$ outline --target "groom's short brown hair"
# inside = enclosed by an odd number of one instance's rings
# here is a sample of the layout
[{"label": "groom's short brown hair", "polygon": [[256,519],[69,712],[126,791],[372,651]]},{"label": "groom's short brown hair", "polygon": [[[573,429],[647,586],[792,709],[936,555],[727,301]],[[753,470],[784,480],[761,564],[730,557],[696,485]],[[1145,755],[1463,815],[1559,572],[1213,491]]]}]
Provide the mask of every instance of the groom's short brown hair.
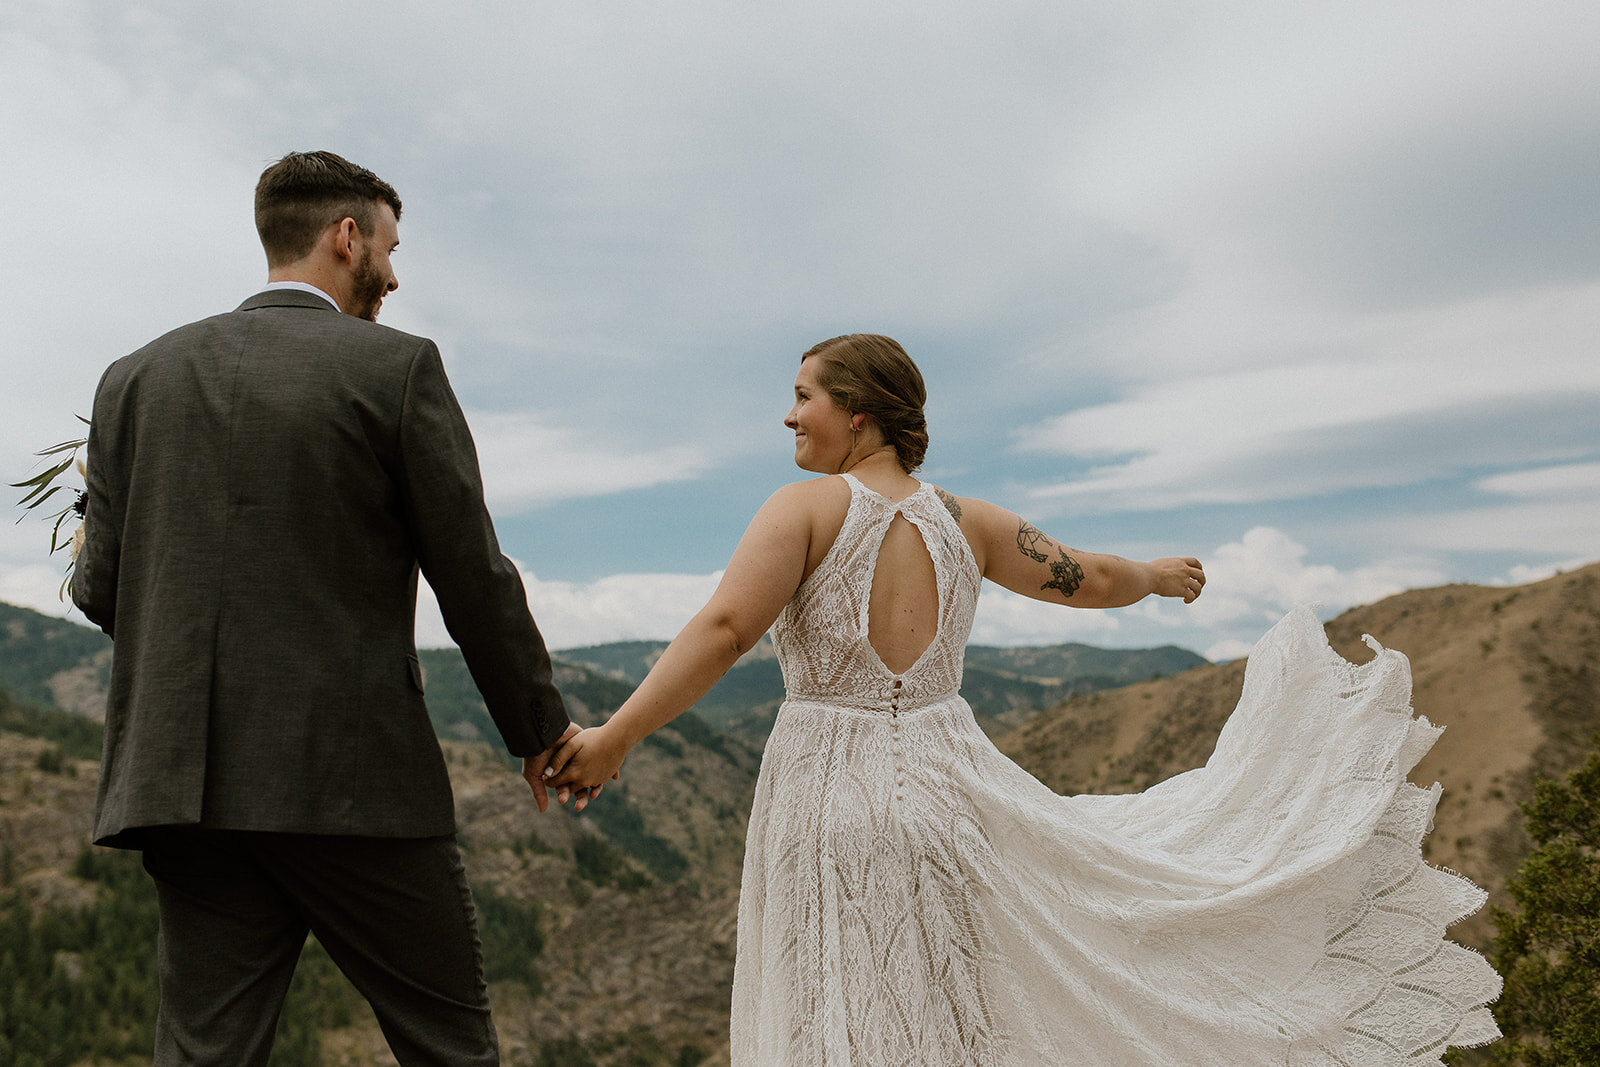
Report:
[{"label": "groom's short brown hair", "polygon": [[393,187],[365,168],[356,165],[329,151],[291,152],[262,172],[255,190],[255,222],[270,268],[296,262],[310,253],[323,230],[349,216],[364,234],[372,234],[377,203],[388,203],[398,221],[402,205]]}]

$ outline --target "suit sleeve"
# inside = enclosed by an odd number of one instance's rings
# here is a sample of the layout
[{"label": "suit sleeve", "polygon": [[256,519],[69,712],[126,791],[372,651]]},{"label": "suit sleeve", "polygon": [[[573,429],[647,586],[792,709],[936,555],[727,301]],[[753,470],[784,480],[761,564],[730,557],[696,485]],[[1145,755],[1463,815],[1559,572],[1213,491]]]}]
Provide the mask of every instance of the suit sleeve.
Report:
[{"label": "suit sleeve", "polygon": [[121,535],[120,509],[113,501],[109,491],[112,459],[105,444],[109,436],[100,402],[106,387],[104,376],[96,394],[95,417],[91,420],[86,451],[86,505],[84,521],[85,538],[74,566],[70,592],[73,601],[90,621],[97,625],[109,636],[114,636]]},{"label": "suit sleeve", "polygon": [[476,452],[466,421],[446,377],[437,347],[427,340],[410,365],[402,409],[399,447],[403,466],[402,490],[421,569],[436,594],[446,627],[458,646],[510,753],[519,756],[532,755],[553,746],[570,722],[561,697],[553,683],[550,656],[528,608],[525,589],[515,565],[501,552],[485,502]]}]

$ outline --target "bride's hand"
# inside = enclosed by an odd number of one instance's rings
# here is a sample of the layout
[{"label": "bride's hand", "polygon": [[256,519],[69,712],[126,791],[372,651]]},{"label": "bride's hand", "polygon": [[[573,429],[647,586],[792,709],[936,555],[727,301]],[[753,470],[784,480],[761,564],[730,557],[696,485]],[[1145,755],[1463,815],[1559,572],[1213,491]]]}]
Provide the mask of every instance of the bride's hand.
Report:
[{"label": "bride's hand", "polygon": [[576,795],[576,811],[582,811],[589,801],[598,795],[606,781],[617,779],[628,750],[627,743],[615,732],[603,725],[583,730],[561,747],[552,757],[544,771],[545,786],[556,790],[558,803],[564,804],[569,796]]},{"label": "bride's hand", "polygon": [[1171,557],[1154,560],[1149,565],[1155,570],[1154,592],[1161,596],[1182,598],[1185,603],[1191,603],[1200,595],[1206,580],[1200,561],[1193,557]]}]

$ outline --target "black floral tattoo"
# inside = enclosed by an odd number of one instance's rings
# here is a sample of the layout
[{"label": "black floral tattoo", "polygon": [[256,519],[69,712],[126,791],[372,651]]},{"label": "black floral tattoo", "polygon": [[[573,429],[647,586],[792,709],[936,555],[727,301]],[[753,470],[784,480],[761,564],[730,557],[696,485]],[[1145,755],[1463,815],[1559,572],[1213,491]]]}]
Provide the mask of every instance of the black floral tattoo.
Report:
[{"label": "black floral tattoo", "polygon": [[1056,546],[1060,559],[1049,563],[1053,579],[1041,586],[1041,590],[1054,589],[1060,590],[1064,598],[1070,598],[1080,587],[1085,576],[1084,571],[1080,564],[1063,549]]},{"label": "black floral tattoo", "polygon": [[1041,551],[1040,546],[1048,546],[1052,544],[1049,538],[1025,520],[1019,520],[1020,524],[1017,536],[1017,544],[1020,551],[1038,562],[1045,562],[1049,559],[1047,551]]},{"label": "black floral tattoo", "polygon": [[[1065,598],[1070,598],[1080,587],[1085,576],[1083,569],[1079,563],[1055,542],[1025,520],[1020,520],[1016,543],[1021,552],[1036,561],[1042,563],[1048,562],[1053,579],[1041,586],[1041,590],[1058,589]],[[1060,558],[1055,561],[1049,561],[1048,548],[1055,548]]]},{"label": "black floral tattoo", "polygon": [[934,486],[936,494],[953,518],[959,522],[962,516],[962,509],[958,501],[955,497],[939,487]]}]

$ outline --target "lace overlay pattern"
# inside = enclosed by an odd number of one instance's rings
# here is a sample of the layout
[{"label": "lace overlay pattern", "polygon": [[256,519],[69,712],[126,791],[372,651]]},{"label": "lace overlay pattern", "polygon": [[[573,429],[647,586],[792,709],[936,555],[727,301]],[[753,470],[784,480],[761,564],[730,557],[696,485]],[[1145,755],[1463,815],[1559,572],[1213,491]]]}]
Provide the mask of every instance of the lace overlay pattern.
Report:
[{"label": "lace overlay pattern", "polygon": [[[1359,668],[1334,654],[1310,610],[1296,610],[1265,636],[1250,658],[1243,695],[1207,764],[1131,796],[1057,796],[995,750],[956,691],[980,581],[966,541],[928,486],[896,504],[851,480],[852,506],[833,549],[783,612],[773,632],[789,693],[768,742],[750,823],[742,887],[732,1015],[732,1063],[815,1067],[985,1064],[1390,1067],[1436,1064],[1447,1046],[1483,1044],[1499,1034],[1484,1004],[1498,996],[1499,979],[1480,956],[1442,939],[1444,926],[1478,909],[1485,894],[1458,875],[1425,865],[1418,848],[1439,796],[1404,779],[1440,731],[1410,711],[1408,662],[1387,649]],[[889,672],[866,639],[867,602],[879,544],[896,513],[916,524],[933,559],[942,614],[933,646],[902,676]]]}]

